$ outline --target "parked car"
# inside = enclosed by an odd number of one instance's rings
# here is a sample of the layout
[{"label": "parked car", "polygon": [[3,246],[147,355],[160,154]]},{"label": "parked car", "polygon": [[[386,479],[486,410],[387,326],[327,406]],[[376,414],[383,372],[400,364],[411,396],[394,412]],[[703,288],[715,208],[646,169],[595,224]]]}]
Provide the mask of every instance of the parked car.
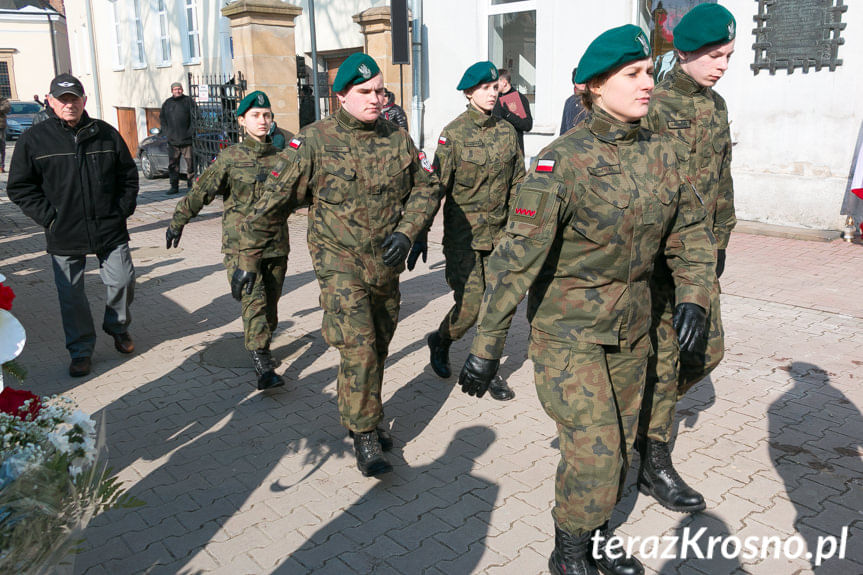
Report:
[{"label": "parked car", "polygon": [[[144,178],[151,179],[168,176],[169,152],[169,146],[166,137],[160,133],[159,127],[150,130],[151,135],[139,142],[138,156]],[[208,163],[212,163],[219,151],[232,143],[224,132],[219,133],[201,133],[196,136],[194,147],[199,150],[204,150],[208,159]],[[185,159],[181,157],[179,171],[182,175],[186,173]]]},{"label": "parked car", "polygon": [[17,139],[21,134],[33,125],[35,116],[44,110],[41,105],[35,102],[30,102],[12,101],[10,111],[7,115],[6,139],[11,140]]}]

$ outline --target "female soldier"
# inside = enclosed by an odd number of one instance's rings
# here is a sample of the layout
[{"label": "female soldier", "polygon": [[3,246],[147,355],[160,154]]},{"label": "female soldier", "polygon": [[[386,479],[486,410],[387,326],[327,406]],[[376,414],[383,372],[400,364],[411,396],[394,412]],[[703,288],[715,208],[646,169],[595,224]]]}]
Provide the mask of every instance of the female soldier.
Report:
[{"label": "female soldier", "polygon": [[548,562],[551,572],[560,575],[607,573],[630,574],[644,573],[639,560],[603,551],[609,520],[620,493],[634,438],[650,346],[648,332],[651,316],[649,281],[657,253],[663,251],[677,284],[675,326],[684,349],[702,332],[715,265],[712,240],[704,223],[705,210],[689,187],[681,186],[671,145],[638,125],[647,112],[653,84],[649,44],[639,26],[627,25],[607,31],[592,42],[579,63],[576,82],[588,84],[584,104],[591,111],[587,120],[542,151],[518,191],[504,236],[489,261],[489,285],[483,301],[476,337],[459,379],[464,392],[481,397],[496,371],[508,328],[519,301],[529,289],[527,313],[531,326],[529,354],[535,366],[535,385],[544,410],[557,424],[561,456],[555,484],[555,547]]},{"label": "female soldier", "polygon": [[[434,164],[442,185],[441,194],[445,195],[443,248],[446,261],[446,279],[453,292],[455,303],[436,331],[428,336],[432,369],[441,378],[450,377],[449,348],[452,342],[461,338],[476,323],[485,286],[486,269],[489,256],[502,235],[508,213],[510,193],[524,178],[524,159],[517,142],[517,136],[512,124],[490,115],[498,96],[497,68],[488,61],[475,63],[467,69],[456,89],[463,90],[468,101],[467,110],[445,127],[439,139]],[[496,376],[489,388],[490,395],[496,400],[510,400],[515,395],[502,378]],[[414,248],[407,267],[412,268],[418,254]]]},{"label": "female soldier", "polygon": [[674,469],[671,458],[671,447],[676,402],[690,387],[708,375],[720,362],[724,354],[724,332],[721,320],[719,279],[724,268],[725,252],[732,230],[736,223],[730,167],[731,141],[725,101],[713,88],[725,72],[735,45],[736,21],[727,9],[717,4],[700,4],[685,14],[674,30],[674,46],[679,60],[657,86],[643,125],[659,134],[670,135],[678,147],[677,154],[685,181],[694,187],[704,201],[717,250],[716,282],[712,287],[708,310],[709,328],[691,352],[679,354],[672,326],[672,317],[675,299],[673,280],[662,256],[657,262],[651,282],[653,309],[652,342],[655,352],[649,363],[646,386],[639,424],[638,442],[641,453],[638,486],[641,492],[653,495],[664,507],[681,512],[694,512],[706,508],[703,496],[687,484]]},{"label": "female soldier", "polygon": [[[245,129],[245,138],[242,143],[230,147],[220,152],[214,163],[205,170],[187,196],[178,202],[173,218],[166,232],[167,247],[177,247],[184,226],[218,195],[223,196],[224,209],[222,219],[224,263],[230,279],[238,263],[240,225],[262,193],[264,182],[278,160],[278,149],[273,146],[268,135],[274,120],[269,100],[264,92],[254,90],[240,102],[237,112],[239,124]],[[262,268],[263,281],[257,283],[251,293],[243,295],[241,303],[246,348],[250,353],[257,376],[257,388],[262,390],[284,385],[284,381],[275,371],[269,349],[272,333],[278,325],[277,308],[285,277],[289,244],[287,225],[283,225],[265,249]]]}]

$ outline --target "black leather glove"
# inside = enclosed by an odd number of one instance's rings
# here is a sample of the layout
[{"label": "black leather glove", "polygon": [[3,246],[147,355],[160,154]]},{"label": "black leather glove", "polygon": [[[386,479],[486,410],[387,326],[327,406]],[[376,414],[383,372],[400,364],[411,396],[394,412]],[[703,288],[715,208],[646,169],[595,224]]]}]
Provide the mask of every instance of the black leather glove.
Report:
[{"label": "black leather glove", "polygon": [[240,301],[245,287],[245,294],[251,294],[253,289],[257,274],[254,272],[248,272],[238,268],[233,274],[231,280],[231,294],[234,299]]},{"label": "black leather glove", "polygon": [[717,279],[719,279],[724,271],[726,259],[726,249],[718,249],[717,252],[716,275]]},{"label": "black leather glove", "polygon": [[180,241],[182,233],[182,228],[175,231],[170,225],[166,230],[166,249],[170,249],[172,247],[177,247]]},{"label": "black leather glove", "polygon": [[423,263],[427,262],[428,245],[427,240],[427,231],[423,231],[413,244],[407,259],[407,269],[411,272],[414,268],[421,254]]},{"label": "black leather glove", "polygon": [[499,367],[499,359],[492,360],[478,357],[473,354],[469,354],[460,373],[458,382],[463,392],[476,397],[480,398],[484,395],[497,372]]},{"label": "black leather glove", "polygon": [[706,325],[706,311],[701,307],[692,303],[680,303],[675,308],[673,316],[673,325],[678,337],[679,346],[681,351],[693,351],[698,341],[702,339]]},{"label": "black leather glove", "polygon": [[400,263],[404,261],[411,247],[411,243],[408,237],[404,234],[400,232],[394,232],[385,239],[382,245],[384,252],[382,257],[384,264],[390,267],[395,267]]}]

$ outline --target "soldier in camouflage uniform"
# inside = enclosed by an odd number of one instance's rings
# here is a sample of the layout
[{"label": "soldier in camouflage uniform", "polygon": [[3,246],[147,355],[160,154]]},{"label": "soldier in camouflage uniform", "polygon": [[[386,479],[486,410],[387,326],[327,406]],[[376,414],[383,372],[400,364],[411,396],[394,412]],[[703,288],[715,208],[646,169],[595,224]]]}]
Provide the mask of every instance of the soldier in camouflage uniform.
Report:
[{"label": "soldier in camouflage uniform", "polygon": [[673,141],[682,177],[706,205],[707,220],[715,239],[717,251],[716,281],[712,286],[708,311],[708,329],[691,352],[679,352],[672,324],[672,317],[676,299],[672,274],[663,256],[658,259],[651,281],[653,308],[652,342],[657,355],[651,357],[639,426],[639,449],[642,455],[637,486],[642,492],[654,496],[664,507],[681,512],[695,512],[705,508],[704,498],[681,478],[672,465],[670,449],[676,402],[693,385],[705,377],[718,365],[724,354],[724,333],[721,320],[719,277],[722,273],[730,234],[736,222],[730,169],[731,143],[725,101],[711,88],[726,71],[734,45],[736,23],[730,12],[718,4],[700,4],[686,14],[674,29],[674,44],[678,53],[678,62],[656,87],[648,115],[643,122],[648,129],[667,136]]},{"label": "soldier in camouflage uniform", "polygon": [[[517,134],[511,124],[491,115],[498,95],[497,68],[490,62],[478,62],[467,69],[457,88],[463,90],[468,100],[467,110],[444,128],[439,139],[434,164],[445,195],[443,248],[446,261],[446,281],[453,290],[454,303],[437,330],[428,336],[431,366],[436,374],[444,379],[450,376],[449,349],[452,342],[461,338],[476,322],[486,283],[486,270],[489,256],[502,235],[508,214],[510,193],[524,178],[524,157],[518,145]],[[515,395],[503,379],[496,375],[489,388],[490,395],[496,400],[511,400]],[[408,268],[413,269],[421,242],[416,242],[408,259]]]},{"label": "soldier in camouflage uniform", "polygon": [[[278,152],[268,136],[273,117],[268,97],[262,91],[255,91],[246,96],[238,106],[238,122],[245,128],[246,136],[242,143],[234,145],[220,152],[214,163],[205,170],[187,196],[178,202],[171,222],[166,232],[167,248],[177,247],[184,226],[217,196],[223,196],[222,248],[229,281],[237,267],[240,244],[241,224],[253,205],[265,192],[263,184],[278,160]],[[276,373],[269,351],[272,334],[278,325],[277,308],[284,281],[289,250],[289,239],[287,226],[284,220],[262,250],[261,280],[250,293],[244,295],[241,300],[245,347],[249,350],[258,379],[257,389],[268,389],[284,385],[284,380]]]},{"label": "soldier in camouflage uniform", "polygon": [[640,562],[632,556],[613,557],[604,547],[609,519],[620,495],[631,453],[651,345],[648,333],[651,317],[649,281],[656,256],[662,251],[675,278],[677,302],[674,323],[684,349],[702,333],[715,263],[712,239],[704,223],[705,209],[691,189],[679,180],[673,147],[663,138],[640,128],[639,121],[646,113],[653,84],[649,44],[639,26],[627,25],[607,31],[592,42],[579,63],[577,81],[588,85],[584,104],[592,111],[584,122],[540,152],[515,197],[504,236],[489,260],[489,286],[485,293],[475,340],[459,379],[464,392],[481,396],[495,373],[513,315],[521,299],[528,293],[527,315],[531,325],[529,355],[534,364],[537,394],[545,411],[557,424],[561,456],[555,484],[555,546],[548,568],[555,574],[644,573]]},{"label": "soldier in camouflage uniform", "polygon": [[244,234],[239,267],[231,286],[235,297],[254,283],[263,248],[282,222],[281,207],[309,203],[308,245],[321,290],[320,302],[324,312],[322,332],[327,343],[337,348],[341,355],[337,386],[340,420],[353,436],[358,468],[367,477],[392,470],[382,451],[393,445],[382,423],[381,389],[384,364],[398,319],[400,303],[399,280],[411,243],[428,225],[435,208],[439,185],[429,162],[421,158],[406,131],[379,117],[384,98],[383,78],[375,61],[365,54],[353,54],[340,67],[333,86],[342,107],[330,117],[305,127],[287,146],[267,185],[270,193],[256,204],[253,217],[247,218],[248,234]]}]

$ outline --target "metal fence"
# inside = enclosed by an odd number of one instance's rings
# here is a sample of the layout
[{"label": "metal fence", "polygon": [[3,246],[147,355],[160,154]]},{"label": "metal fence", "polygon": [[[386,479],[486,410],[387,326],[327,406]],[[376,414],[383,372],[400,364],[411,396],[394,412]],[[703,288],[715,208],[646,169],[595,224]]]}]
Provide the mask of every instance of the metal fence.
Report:
[{"label": "metal fence", "polygon": [[188,76],[189,93],[194,102],[192,120],[195,135],[192,147],[196,175],[200,175],[207,166],[213,161],[220,150],[240,141],[241,133],[236,114],[239,103],[245,95],[246,82],[241,72],[237,72],[234,76],[224,75]]}]

